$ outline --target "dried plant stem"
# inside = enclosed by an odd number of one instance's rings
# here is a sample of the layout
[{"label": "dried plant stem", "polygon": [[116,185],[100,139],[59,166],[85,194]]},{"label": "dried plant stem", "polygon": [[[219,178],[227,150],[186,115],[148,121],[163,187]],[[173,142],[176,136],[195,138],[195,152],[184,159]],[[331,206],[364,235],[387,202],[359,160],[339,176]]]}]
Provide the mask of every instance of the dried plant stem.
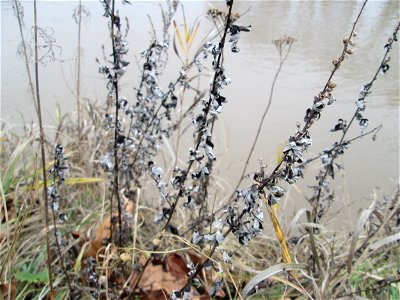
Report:
[{"label": "dried plant stem", "polygon": [[[137,148],[140,149],[145,139],[146,134],[147,134],[152,126],[154,126],[154,122],[162,108],[170,93],[171,93],[171,89],[169,92],[164,95],[162,99],[151,120],[147,124],[146,128],[143,133],[138,144]],[[133,157],[131,165],[134,166],[134,165],[139,157],[139,150],[135,152],[135,156]],[[144,75],[143,75],[139,90],[139,92],[144,82]],[[181,81],[181,76],[175,81],[174,86],[175,87],[177,83]],[[127,135],[128,139],[131,132],[131,130],[130,130]],[[130,129],[133,121],[133,117],[131,120]]]},{"label": "dried plant stem", "polygon": [[35,101],[35,92],[32,78],[29,66],[29,62],[28,57],[26,44],[24,36],[22,29],[23,25],[22,23],[23,21],[21,18],[20,3],[18,0],[14,0],[14,3],[18,22],[20,35],[21,37],[22,47],[25,65],[26,73],[27,71],[29,85],[32,96],[32,98],[36,113],[38,114],[38,110],[37,105]]},{"label": "dried plant stem", "polygon": [[[393,43],[394,39],[390,42],[388,47],[386,47],[386,51],[382,59],[380,64],[375,73],[374,76],[371,81],[367,84],[366,83],[367,91],[368,91],[372,88],[373,84],[376,80],[380,71],[382,66],[387,59]],[[349,128],[353,122],[360,110],[358,107],[351,120],[345,130],[340,141],[340,143],[342,143],[347,133]],[[396,35],[400,28],[400,22],[399,22],[396,27],[394,33],[394,35]]]},{"label": "dried plant stem", "polygon": [[[182,287],[178,293],[180,297],[184,291],[192,284],[192,280],[198,276],[198,275],[210,261],[218,246],[218,242],[215,242],[211,249],[209,255],[208,253],[207,258],[204,262],[197,266],[196,271],[193,275],[189,277],[187,282],[184,287]],[[223,235],[224,239],[235,229],[234,224],[233,224],[229,226],[229,227]],[[243,210],[241,214],[237,217],[237,220],[239,220],[246,214],[246,210]]]},{"label": "dried plant stem", "polygon": [[[141,90],[144,84],[145,78],[145,68],[143,67],[141,76],[141,80],[138,88],[136,94],[136,98],[138,101],[140,100]],[[149,48],[146,55],[146,60],[145,64],[147,64],[149,61],[151,54],[152,48],[154,44],[152,43]],[[133,162],[131,165],[133,166],[136,161],[138,157],[138,151],[137,151],[133,160]],[[132,128],[134,118],[132,114],[131,118],[129,128]],[[143,135],[139,143],[138,149],[139,149],[143,142],[144,137],[143,136],[145,135]],[[127,139],[129,139],[130,138],[131,130],[128,130]],[[147,126],[145,133],[147,133],[147,130],[150,128],[148,127]],[[160,109],[161,109],[161,105],[160,105],[157,111]]]},{"label": "dried plant stem", "polygon": [[[351,31],[347,39],[347,42],[344,43],[343,49],[341,54],[336,64],[334,64],[334,67],[327,81],[326,82],[324,87],[320,94],[323,95],[327,90],[331,81],[331,80],[336,72],[339,68],[341,64],[344,60],[346,56],[349,44],[349,43],[355,32],[355,28],[364,9],[366,4],[367,4],[368,0],[365,0],[354,23]],[[303,137],[309,127],[311,127],[311,122],[306,122],[303,129],[303,130],[297,135]]]},{"label": "dried plant stem", "polygon": [[[320,203],[321,199],[323,184],[326,180],[329,174],[329,170],[333,168],[334,161],[338,156],[333,156],[328,169],[327,167],[324,174],[320,180],[318,192],[315,200],[313,206],[312,217],[314,222],[318,221],[317,217],[318,215],[318,207]],[[377,78],[380,71],[383,65],[387,59],[393,43],[396,40],[393,38],[387,45],[385,53],[371,81],[365,85],[363,91],[366,97],[369,92]],[[337,147],[342,147],[349,142],[344,140],[345,137],[350,127],[353,123],[357,116],[361,110],[361,108],[357,107],[349,123],[343,131],[342,135]],[[396,36],[400,28],[400,23],[398,23],[394,31],[393,35]],[[378,132],[382,126],[378,126],[378,127],[367,133]],[[361,134],[360,137],[361,137],[367,134]]]},{"label": "dried plant stem", "polygon": [[278,77],[281,71],[283,65],[287,59],[288,56],[291,50],[292,44],[289,44],[288,49],[284,57],[282,57],[282,53],[280,50],[280,63],[278,68],[275,74],[271,87],[268,104],[263,114],[258,127],[257,132],[250,151],[246,160],[245,165],[243,169],[238,182],[231,197],[230,196],[231,199],[238,188],[239,188],[245,176],[249,162],[254,151],[256,145],[266,116],[269,110],[272,103],[275,85]]},{"label": "dried plant stem", "polygon": [[150,256],[146,261],[142,268],[142,269],[135,282],[133,286],[132,291],[134,292],[138,286],[143,275],[145,270],[149,264],[152,260],[152,259]]},{"label": "dried plant stem", "polygon": [[[207,127],[208,123],[207,118],[208,120],[208,115],[210,110],[212,99],[212,94],[215,94],[217,87],[218,70],[221,68],[222,62],[222,57],[226,38],[231,21],[231,17],[233,4],[233,0],[228,2],[229,9],[227,19],[223,36],[220,41],[218,47],[219,45],[219,52],[216,65],[215,64],[215,69],[214,76],[210,92],[208,103],[204,111],[205,119],[206,119],[200,128],[195,149],[196,152],[199,148],[201,143],[201,137],[203,133],[203,130]],[[172,217],[174,213],[179,200],[183,194],[183,188],[181,188],[179,192],[176,196],[174,203],[172,204],[170,213],[167,221],[164,226],[163,230],[167,229],[171,221]],[[185,174],[185,178],[182,183],[183,187],[193,164],[195,160],[191,160],[189,163],[187,168],[184,173]]]},{"label": "dried plant stem", "polygon": [[53,208],[52,211],[54,227],[54,233],[55,241],[57,249],[58,255],[60,259],[61,268],[66,278],[69,290],[71,295],[73,290],[72,290],[70,278],[69,278],[64,262],[63,255],[62,257],[61,245],[59,244],[59,240],[57,236],[57,231],[58,233],[56,214]]},{"label": "dried plant stem", "polygon": [[[344,60],[346,56],[348,48],[349,42],[354,34],[356,26],[368,0],[365,0],[360,10],[354,23],[348,38],[344,44],[342,52],[328,78],[325,84],[323,90],[319,94],[322,98],[327,90],[334,75],[339,68],[341,64]],[[280,173],[280,168],[285,160],[289,152],[286,152],[281,160],[276,166],[272,172],[270,176],[265,179],[260,186],[260,189],[262,189],[271,183],[274,179],[279,177]],[[295,141],[299,141],[301,139],[307,134],[308,130],[312,125],[314,120],[313,115],[317,112],[312,109],[312,115],[305,123],[302,129],[297,133],[295,137]],[[317,100],[314,100],[314,104]]]},{"label": "dried plant stem", "polygon": [[[211,249],[210,253],[208,255],[207,259],[196,268],[196,272],[190,277],[185,285],[185,286],[180,289],[179,293],[180,297],[186,289],[192,284],[192,280],[198,276],[199,274],[210,261],[211,256],[212,257],[216,250],[218,246],[218,243],[215,243]],[[234,228],[232,227],[230,227],[224,234],[224,238],[230,234]],[[238,218],[239,219],[243,216],[243,212]]]},{"label": "dried plant stem", "polygon": [[[229,9],[226,26],[225,27],[224,34],[219,43],[219,47],[220,51],[219,53],[215,70],[220,70],[222,59],[222,55],[226,37],[228,32],[229,26],[231,22],[231,16],[233,4],[233,0],[228,2]],[[216,81],[218,75],[216,71],[214,75],[213,82],[211,88],[209,100],[205,110],[205,114],[206,120],[203,124],[201,130],[199,130],[195,151],[199,149],[201,141],[201,137],[202,131],[206,128],[207,124],[207,119],[212,99],[211,93],[215,92],[217,85]],[[171,221],[179,200],[182,196],[183,192],[182,187],[176,196],[175,200],[171,207],[171,211],[167,220],[163,228],[163,231],[167,230]],[[146,268],[151,261],[150,257],[146,262],[141,271],[133,287],[133,292],[138,287],[140,280],[143,275]],[[200,265],[197,269],[193,277],[190,278],[195,278],[200,272],[208,261],[208,258],[207,261]],[[186,176],[182,184],[183,186],[194,161],[190,161],[188,166],[185,172]],[[189,278],[186,285],[179,292],[180,295],[187,287],[191,285],[191,279]],[[218,246],[215,244],[212,249],[209,256],[212,256]],[[225,236],[229,234],[234,228],[229,228],[225,234]]]},{"label": "dried plant stem", "polygon": [[[376,231],[373,232],[367,236],[366,237],[364,241],[355,249],[354,248],[354,253],[360,253],[361,257],[368,249],[367,245],[370,240],[379,233],[381,229],[385,227],[386,223],[391,219],[398,213],[399,208],[397,205],[397,208],[393,210],[392,214],[388,217],[384,223],[380,223],[379,226]],[[348,263],[349,262],[345,261],[339,265],[338,266],[335,273],[331,276],[331,280],[335,279],[339,274],[342,270],[343,271],[347,269],[345,268]],[[400,195],[400,187],[398,186],[395,191],[391,197],[391,200],[398,203]],[[337,296],[338,292],[337,290],[333,295],[333,296]]]},{"label": "dried plant stem", "polygon": [[[137,236],[138,227],[139,209],[140,198],[141,190],[139,187],[137,190],[137,194],[136,201],[134,218],[133,231],[133,247],[136,248]],[[135,261],[135,252],[133,252],[132,259],[132,268],[134,267]]]},{"label": "dried plant stem", "polygon": [[49,276],[50,298],[53,299],[54,297],[53,281],[51,263],[50,243],[49,230],[48,198],[47,187],[46,161],[45,154],[45,139],[42,118],[39,85],[38,55],[38,35],[37,12],[37,0],[34,0],[34,30],[35,52],[35,76],[36,90],[37,110],[39,123],[40,133],[41,157],[42,161],[43,181],[43,193],[44,201],[43,205],[45,220],[46,239],[47,253],[47,260]]},{"label": "dried plant stem", "polygon": [[81,115],[80,94],[81,73],[81,32],[82,12],[82,2],[83,1],[79,0],[79,4],[78,25],[78,49],[77,66],[77,70],[76,91],[77,108],[78,120],[78,138],[80,141],[81,137],[81,129],[82,131],[81,124]]},{"label": "dried plant stem", "polygon": [[9,256],[11,252],[14,242],[16,236],[14,236],[14,239],[10,246],[10,235],[8,214],[7,203],[4,192],[3,187],[2,179],[0,177],[0,189],[1,199],[0,212],[3,212],[4,209],[4,215],[6,227],[6,231],[7,237],[6,235],[7,247],[7,254],[3,259],[1,265],[0,274],[0,278],[2,277],[5,266],[6,268],[6,263],[8,260],[9,269],[10,267]]},{"label": "dried plant stem", "polygon": [[[326,151],[330,151],[328,152],[334,151],[341,147],[343,144],[347,144],[359,139],[363,137],[373,133],[375,134],[384,126],[380,125],[372,129],[357,136],[345,141],[341,142],[341,144],[335,144],[335,145]],[[316,160],[321,158],[321,154],[318,155],[305,161],[301,164],[298,166],[304,166]]]},{"label": "dried plant stem", "polygon": [[[123,230],[122,229],[122,214],[121,201],[119,191],[119,170],[118,147],[117,143],[118,137],[118,128],[119,130],[118,121],[119,115],[118,90],[119,86],[118,85],[118,75],[116,72],[114,78],[115,102],[115,115],[114,138],[114,192],[117,199],[118,211],[118,215],[119,231]],[[112,1],[111,24],[111,32],[112,46],[113,52],[114,66],[117,62],[117,58],[115,46],[115,39],[114,35],[115,23],[115,0]],[[122,236],[123,235],[119,234],[119,245],[123,244],[122,243]],[[112,196],[111,198],[111,206],[112,204]],[[111,218],[112,221],[112,215]]]},{"label": "dried plant stem", "polygon": [[[180,142],[181,136],[181,122],[179,122],[177,126],[177,136],[175,148],[175,154],[174,163],[172,167],[176,166],[178,162],[178,155]],[[179,120],[181,120],[183,115],[183,103],[184,97],[186,90],[186,84],[183,88],[183,89],[181,92],[180,101],[180,105]]]}]

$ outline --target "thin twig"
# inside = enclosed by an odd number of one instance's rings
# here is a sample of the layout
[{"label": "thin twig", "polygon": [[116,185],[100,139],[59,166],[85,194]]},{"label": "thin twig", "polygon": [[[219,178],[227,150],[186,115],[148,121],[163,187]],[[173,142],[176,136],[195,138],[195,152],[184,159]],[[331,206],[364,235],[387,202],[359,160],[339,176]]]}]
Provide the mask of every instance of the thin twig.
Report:
[{"label": "thin twig", "polygon": [[57,224],[56,214],[54,209],[52,209],[53,220],[54,228],[54,235],[57,248],[58,255],[60,259],[61,268],[67,281],[68,286],[70,293],[71,296],[73,291],[73,289],[72,291],[71,282],[65,266],[64,259],[62,255],[61,246],[58,239],[57,234],[58,231]]},{"label": "thin twig", "polygon": [[245,165],[243,169],[238,182],[230,198],[232,198],[242,182],[245,177],[246,172],[249,162],[254,151],[256,145],[266,116],[269,110],[272,103],[275,85],[278,77],[281,71],[282,67],[286,60],[290,52],[293,43],[289,43],[291,44],[288,44],[288,48],[286,53],[284,57],[282,57],[282,47],[278,48],[278,49],[280,56],[280,63],[278,68],[276,72],[271,86],[268,105],[267,106],[263,114],[259,124],[258,127],[257,132],[250,151],[246,160]]},{"label": "thin twig", "polygon": [[[318,100],[314,99],[314,103],[322,99],[329,86],[334,75],[339,68],[341,64],[344,60],[346,56],[348,48],[349,42],[355,31],[356,24],[357,24],[360,17],[368,0],[365,0],[354,23],[348,38],[344,44],[342,52],[340,56],[335,64],[333,69],[330,74],[325,84],[323,89],[318,96]],[[280,168],[288,154],[286,151],[283,158],[276,166],[272,172],[271,175],[266,178],[260,186],[260,188],[263,188],[270,184],[274,179],[279,177],[280,172]],[[311,115],[305,123],[302,130],[297,133],[295,137],[295,141],[299,141],[302,138],[307,134],[308,130],[314,122],[314,115],[318,113],[314,110],[311,110]]]},{"label": "thin twig", "polygon": [[38,110],[37,105],[35,101],[35,92],[32,78],[29,66],[29,62],[28,57],[26,44],[24,36],[22,29],[23,25],[23,21],[21,18],[20,3],[18,0],[14,0],[15,9],[16,11],[16,15],[18,22],[19,26],[19,30],[21,38],[23,54],[24,58],[26,73],[27,71],[29,85],[32,96],[33,103],[35,108],[35,110],[38,115]]},{"label": "thin twig", "polygon": [[81,133],[82,129],[81,125],[81,113],[80,96],[80,92],[81,72],[81,31],[82,11],[82,5],[81,0],[79,0],[79,7],[78,12],[79,10],[78,19],[78,47],[77,68],[77,72],[76,91],[77,103],[78,123],[78,133],[79,141],[81,138]]},{"label": "thin twig", "polygon": [[53,299],[54,297],[53,281],[51,263],[50,243],[49,230],[48,200],[47,185],[46,163],[45,152],[45,139],[43,126],[42,119],[41,107],[39,87],[39,79],[38,56],[38,36],[37,13],[37,0],[34,0],[34,23],[35,57],[35,76],[36,90],[37,110],[39,123],[40,133],[41,156],[42,160],[43,182],[44,211],[45,217],[46,243],[47,249],[47,260],[49,276],[50,298]]},{"label": "thin twig", "polygon": [[[371,81],[364,86],[362,93],[364,98],[368,96],[373,85],[377,78],[379,73],[381,70],[383,65],[386,61],[393,44],[396,38],[394,38],[399,30],[400,26],[400,21],[394,30],[393,37],[390,42],[386,45],[386,51]],[[314,202],[313,206],[312,217],[314,222],[317,222],[318,212],[318,207],[320,203],[320,199],[322,194],[322,190],[325,182],[331,170],[333,170],[333,166],[334,160],[338,157],[337,153],[335,156],[332,156],[332,159],[328,166],[326,166],[326,170],[324,174],[321,178],[318,186],[319,186],[316,198],[314,198]],[[348,125],[344,129],[340,140],[337,145],[337,149],[342,147],[350,141],[343,141],[351,125],[358,115],[360,111],[365,110],[357,107]],[[380,130],[381,126],[379,126],[375,129]],[[373,129],[370,133],[376,131]],[[360,137],[365,136],[361,134]]]}]

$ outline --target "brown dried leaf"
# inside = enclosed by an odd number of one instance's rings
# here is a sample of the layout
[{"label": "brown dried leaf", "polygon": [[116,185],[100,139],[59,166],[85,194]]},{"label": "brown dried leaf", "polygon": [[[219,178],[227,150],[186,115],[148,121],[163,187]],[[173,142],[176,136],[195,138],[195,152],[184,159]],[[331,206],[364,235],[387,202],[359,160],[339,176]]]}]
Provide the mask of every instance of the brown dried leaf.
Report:
[{"label": "brown dried leaf", "polygon": [[167,271],[168,271],[174,276],[177,278],[181,279],[182,278],[187,279],[187,274],[189,271],[188,267],[186,262],[182,256],[176,253],[174,253],[167,256],[166,261]]},{"label": "brown dried leaf", "polygon": [[[3,299],[9,299],[14,300],[16,297],[16,282],[14,281],[12,281],[10,287],[10,283],[1,283],[0,286],[0,290],[2,298]],[[9,294],[8,293],[10,289],[10,298],[8,298]]]},{"label": "brown dried leaf", "polygon": [[[100,248],[103,247],[103,240],[106,239],[110,239],[111,233],[110,228],[111,230],[111,221],[109,216],[108,216],[104,218],[103,222],[99,225],[97,229],[95,238],[90,242],[90,246],[86,252],[84,257],[96,257],[97,254]],[[135,207],[134,202],[125,197],[125,201],[126,203],[124,208],[127,213],[132,214],[133,214]],[[114,214],[115,217],[118,214]],[[124,219],[121,220],[124,222]]]},{"label": "brown dried leaf", "polygon": [[111,231],[110,232],[111,221],[109,216],[108,215],[98,227],[97,229],[95,239],[91,240],[90,245],[88,249],[85,254],[85,257],[96,257],[97,254],[100,248],[103,247],[103,240],[105,239],[109,239]]},{"label": "brown dried leaf", "polygon": [[169,299],[168,295],[165,291],[161,290],[153,290],[148,292],[147,292],[140,298],[143,300],[160,300],[164,299],[168,300]]},{"label": "brown dried leaf", "polygon": [[[186,283],[186,279],[182,277],[178,278],[169,272],[165,272],[162,265],[153,265],[151,262],[146,268],[143,274],[139,284],[140,288],[145,291],[164,290],[168,293],[166,294],[171,294],[173,290],[182,288]],[[131,282],[133,285],[136,280],[137,276],[133,276]]]},{"label": "brown dried leaf", "polygon": [[[150,263],[146,268],[138,285],[139,288],[143,291],[145,299],[153,300],[164,299],[163,292],[166,294],[168,299],[170,294],[175,290],[184,287],[188,279],[187,273],[189,270],[186,265],[187,263],[181,255],[174,253],[167,256],[165,260],[165,269],[162,264],[156,264]],[[207,295],[200,295],[196,289],[192,286],[191,293],[191,300],[207,300],[211,298]],[[130,279],[130,287],[134,286],[138,276],[138,274],[134,274]],[[145,261],[144,259],[140,261],[143,265]]]}]

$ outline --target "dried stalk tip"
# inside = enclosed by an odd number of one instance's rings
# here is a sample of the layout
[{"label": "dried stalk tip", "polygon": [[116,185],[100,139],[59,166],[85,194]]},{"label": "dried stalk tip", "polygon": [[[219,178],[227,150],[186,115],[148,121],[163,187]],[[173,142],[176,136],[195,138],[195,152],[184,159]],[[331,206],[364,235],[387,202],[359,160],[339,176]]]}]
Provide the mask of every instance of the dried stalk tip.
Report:
[{"label": "dried stalk tip", "polygon": [[332,63],[335,67],[339,67],[340,65],[340,61],[336,59],[334,59],[333,58]]},{"label": "dried stalk tip", "polygon": [[336,87],[336,83],[332,82],[333,81],[328,81],[327,86],[332,89]]}]

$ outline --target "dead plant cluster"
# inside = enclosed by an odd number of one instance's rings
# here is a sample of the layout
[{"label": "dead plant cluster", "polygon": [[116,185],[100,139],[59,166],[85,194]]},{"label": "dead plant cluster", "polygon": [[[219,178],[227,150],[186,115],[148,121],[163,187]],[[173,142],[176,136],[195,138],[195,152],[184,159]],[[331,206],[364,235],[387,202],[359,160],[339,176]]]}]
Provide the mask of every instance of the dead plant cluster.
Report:
[{"label": "dead plant cluster", "polygon": [[[200,20],[189,26],[182,5],[175,1],[167,1],[161,7],[163,25],[161,38],[154,27],[149,46],[144,46],[139,60],[142,72],[132,98],[124,97],[120,83],[132,60],[128,42],[129,22],[120,18],[118,10],[127,9],[131,1],[100,0],[104,10],[104,25],[110,32],[103,42],[112,50],[96,60],[107,90],[104,101],[80,98],[80,71],[76,83],[77,113],[61,116],[53,136],[44,130],[41,113],[38,47],[38,35],[41,31],[35,4],[34,46],[35,58],[33,63],[28,60],[26,42],[21,29],[22,49],[39,123],[25,127],[22,134],[9,129],[7,123],[2,123],[1,150],[0,261],[0,298],[9,299],[357,299],[400,299],[399,266],[400,191],[398,186],[390,193],[376,192],[369,207],[361,212],[356,227],[346,232],[335,232],[323,225],[334,196],[332,180],[342,168],[338,159],[356,141],[366,136],[375,138],[382,126],[368,128],[367,101],[377,78],[389,70],[389,55],[396,42],[400,24],[396,25],[382,49],[382,61],[373,62],[376,71],[355,98],[355,111],[349,120],[339,119],[332,131],[341,132],[340,139],[314,157],[309,157],[307,150],[313,143],[310,130],[336,101],[334,94],[339,87],[334,82],[336,72],[352,57],[357,38],[356,27],[367,1],[361,5],[359,13],[344,39],[342,52],[333,60],[331,73],[305,111],[304,122],[298,124],[279,155],[276,165],[268,168],[260,160],[259,169],[248,174],[248,166],[272,101],[276,81],[297,40],[287,35],[272,42],[279,54],[279,67],[272,82],[269,100],[237,186],[229,190],[221,188],[213,174],[217,161],[214,126],[228,101],[224,92],[231,84],[229,62],[224,53],[231,50],[240,61],[241,35],[251,34],[251,25],[242,23],[233,0],[226,0],[226,10],[210,9],[206,17],[215,27],[204,37],[198,38]],[[301,180],[309,165],[316,161],[322,162],[308,205],[284,220],[278,210],[280,200],[286,196],[287,187]],[[179,73],[164,87],[161,80],[170,55],[176,55],[182,63]],[[91,14],[80,3],[73,16],[79,27],[78,43],[80,68],[80,29],[82,18]],[[184,137],[191,141],[185,157],[179,158],[177,152]],[[24,15],[22,3],[15,0],[15,12],[21,27]],[[360,134],[349,138],[348,129],[358,123]],[[209,84],[203,91],[196,82],[209,79]],[[184,98],[192,100],[187,109],[181,104]],[[228,195],[221,201],[221,194]]]}]

